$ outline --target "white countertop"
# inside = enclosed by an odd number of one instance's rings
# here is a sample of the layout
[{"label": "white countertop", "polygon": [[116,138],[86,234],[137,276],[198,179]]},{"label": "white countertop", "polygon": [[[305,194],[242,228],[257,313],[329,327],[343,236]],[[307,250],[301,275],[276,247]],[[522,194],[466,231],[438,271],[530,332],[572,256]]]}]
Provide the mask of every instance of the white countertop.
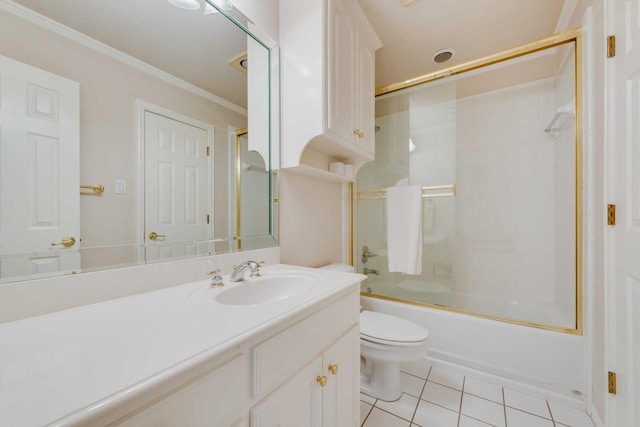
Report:
[{"label": "white countertop", "polygon": [[262,267],[263,278],[281,271],[304,271],[316,275],[319,279],[309,291],[277,302],[254,305],[225,305],[215,302],[214,296],[232,287],[251,285],[251,278],[243,284],[229,283],[227,276],[223,288],[211,289],[207,280],[62,311],[0,325],[0,425],[15,426],[67,425],[88,419],[94,412],[122,403],[130,394],[151,388],[162,378],[178,373],[197,363],[214,357],[290,317],[341,293],[357,290],[362,275],[282,265]]}]

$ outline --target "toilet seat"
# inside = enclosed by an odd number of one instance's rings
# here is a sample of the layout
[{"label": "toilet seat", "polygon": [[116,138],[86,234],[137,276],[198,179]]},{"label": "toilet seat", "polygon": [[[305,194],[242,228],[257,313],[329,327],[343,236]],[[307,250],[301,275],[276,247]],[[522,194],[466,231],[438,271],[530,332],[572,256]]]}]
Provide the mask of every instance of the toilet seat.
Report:
[{"label": "toilet seat", "polygon": [[423,344],[428,338],[428,331],[420,326],[406,320],[378,312],[364,311],[360,314],[361,337],[363,340],[379,344],[398,346],[418,346]]}]

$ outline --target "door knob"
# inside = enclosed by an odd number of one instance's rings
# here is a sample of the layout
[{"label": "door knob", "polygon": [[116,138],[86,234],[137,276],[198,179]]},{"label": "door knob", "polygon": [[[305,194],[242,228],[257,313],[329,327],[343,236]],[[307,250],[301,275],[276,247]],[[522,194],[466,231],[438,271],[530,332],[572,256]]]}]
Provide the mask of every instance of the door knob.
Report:
[{"label": "door knob", "polygon": [[317,376],[317,381],[320,385],[322,387],[326,386],[327,382],[327,377],[325,376]]},{"label": "door knob", "polygon": [[338,365],[336,364],[330,364],[328,367],[329,372],[330,372],[334,375],[336,375],[338,372]]},{"label": "door knob", "polygon": [[155,240],[158,238],[165,238],[166,236],[166,235],[155,233],[157,232],[151,231],[148,236],[150,240]]},{"label": "door knob", "polygon": [[60,241],[62,242],[55,243],[51,243],[51,246],[59,246],[59,245],[69,248],[67,247],[72,247],[75,243],[76,241],[74,237],[70,236],[66,237],[65,237]]}]

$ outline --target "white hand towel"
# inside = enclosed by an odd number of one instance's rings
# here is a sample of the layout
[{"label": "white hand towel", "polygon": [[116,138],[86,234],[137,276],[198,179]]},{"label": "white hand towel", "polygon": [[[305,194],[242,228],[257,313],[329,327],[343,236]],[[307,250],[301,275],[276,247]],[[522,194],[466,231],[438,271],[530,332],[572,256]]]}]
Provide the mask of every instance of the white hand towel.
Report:
[{"label": "white hand towel", "polygon": [[404,186],[400,187],[388,187],[387,192],[387,232],[388,266],[390,272],[400,272],[408,274],[420,274],[422,265],[422,191],[421,186]]}]

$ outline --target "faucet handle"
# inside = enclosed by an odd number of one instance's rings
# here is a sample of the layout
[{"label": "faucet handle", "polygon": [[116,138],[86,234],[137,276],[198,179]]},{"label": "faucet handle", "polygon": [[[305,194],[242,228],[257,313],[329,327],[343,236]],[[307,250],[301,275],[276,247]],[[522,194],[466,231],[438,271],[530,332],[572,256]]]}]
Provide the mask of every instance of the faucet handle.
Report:
[{"label": "faucet handle", "polygon": [[220,275],[221,271],[220,269],[216,269],[207,273],[209,274],[207,275],[212,276],[210,287],[211,286],[213,288],[220,287],[224,286],[223,280],[221,274]]}]

